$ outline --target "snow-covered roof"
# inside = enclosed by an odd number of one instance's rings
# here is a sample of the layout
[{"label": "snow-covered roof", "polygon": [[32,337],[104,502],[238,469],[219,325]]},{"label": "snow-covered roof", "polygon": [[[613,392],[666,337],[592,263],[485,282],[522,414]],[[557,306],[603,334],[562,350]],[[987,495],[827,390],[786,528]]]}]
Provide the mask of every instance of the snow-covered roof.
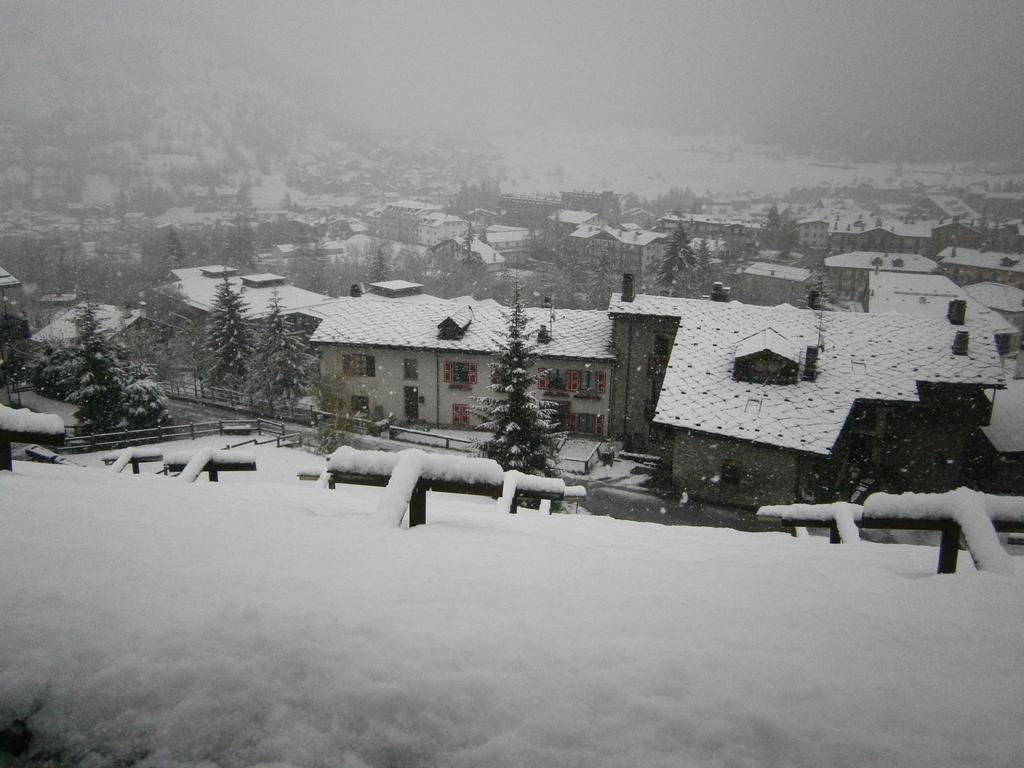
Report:
[{"label": "snow-covered roof", "polygon": [[807,280],[811,277],[811,271],[803,268],[764,262],[754,262],[743,271],[745,274],[764,277],[769,277],[799,282],[803,282]]},{"label": "snow-covered roof", "polygon": [[938,207],[945,215],[952,217],[958,217],[962,220],[975,219],[980,215],[972,208],[956,196],[944,195],[928,195],[924,198]]},{"label": "snow-covered roof", "polygon": [[[273,284],[262,287],[243,285],[243,280],[251,277],[232,275],[226,278],[233,291],[242,295],[249,307],[247,315],[252,318],[263,317],[269,310],[269,304],[276,291],[283,312],[291,312],[316,306],[334,300],[330,296],[313,292],[290,285]],[[180,298],[192,307],[208,313],[212,308],[217,288],[224,282],[224,278],[209,277],[202,272],[209,267],[196,267],[170,270],[177,280],[169,287],[177,292]],[[266,277],[266,274],[251,276],[256,278]]]},{"label": "snow-covered roof", "polygon": [[379,281],[369,285],[388,291],[398,291],[422,289],[424,284],[398,279]]},{"label": "snow-covered roof", "polygon": [[798,350],[817,345],[819,337],[819,313],[807,310],[765,307],[679,298],[674,302],[681,318],[654,419],[655,423],[818,454],[829,454],[856,399],[916,402],[918,381],[980,384],[984,386],[1001,386],[1006,378],[993,344],[970,344],[967,356],[953,355],[951,347],[957,328],[944,320],[916,317],[828,312],[822,314],[824,347],[819,351],[816,380],[785,384],[757,384],[733,379],[734,351],[738,342],[770,327]]},{"label": "snow-covered roof", "polygon": [[1017,287],[991,282],[984,282],[966,286],[962,289],[968,296],[987,307],[997,311],[1008,312],[1024,312],[1024,291]]},{"label": "snow-covered roof", "polygon": [[[399,314],[389,302],[343,297],[324,308],[325,318],[310,339],[316,343],[332,343],[356,346],[459,351],[490,354],[496,351],[507,330],[506,309],[479,303],[472,304],[473,320],[461,339],[438,339],[438,325],[446,318],[466,309],[453,302],[407,304]],[[551,342],[538,346],[538,355],[548,358],[593,359],[611,360],[612,321],[602,311],[556,309],[553,326],[549,309],[527,308],[528,332],[535,333],[541,323],[551,328]]]},{"label": "snow-covered roof", "polygon": [[640,229],[621,229],[608,226],[597,226],[584,223],[571,233],[570,237],[581,239],[591,239],[598,236],[609,237],[625,245],[645,246],[657,241],[667,239],[667,235],[662,232]]},{"label": "snow-covered roof", "polygon": [[1024,272],[1024,255],[992,251],[983,251],[974,249],[952,246],[945,249],[939,253],[939,260],[944,265],[963,265],[988,269],[1008,271],[1016,273]]},{"label": "snow-covered roof", "polygon": [[562,209],[548,216],[552,220],[556,220],[560,223],[579,226],[598,218],[599,214],[590,211],[566,209]]},{"label": "snow-covered roof", "polygon": [[1024,379],[1009,379],[1006,384],[1006,389],[994,393],[991,420],[988,426],[982,427],[982,431],[995,449],[1002,453],[1015,453],[1024,452]]},{"label": "snow-covered roof", "polygon": [[875,314],[892,313],[938,318],[946,318],[950,300],[962,300],[967,301],[965,327],[970,330],[976,329],[990,334],[1017,331],[1015,327],[982,303],[973,299],[945,275],[911,273],[879,272],[869,274],[868,311]]},{"label": "snow-covered roof", "polygon": [[936,272],[939,266],[932,260],[918,254],[906,253],[889,253],[870,251],[852,251],[831,256],[825,258],[826,266],[834,268],[847,268],[867,270],[896,271],[923,273]]},{"label": "snow-covered roof", "polygon": [[[46,342],[66,342],[76,339],[78,334],[75,321],[84,304],[79,304],[57,314],[48,324],[31,336],[32,340]],[[123,310],[116,306],[105,304],[96,304],[96,317],[100,328],[103,333],[113,334],[124,330],[139,320],[141,313],[137,310]]]},{"label": "snow-covered roof", "polygon": [[799,362],[801,358],[802,349],[793,342],[772,328],[765,328],[737,342],[734,348],[735,358],[741,358],[764,351],[770,351],[785,358]]},{"label": "snow-covered roof", "polygon": [[421,217],[419,221],[421,225],[436,227],[446,224],[467,224],[464,220],[456,216],[445,213],[441,211],[435,211],[427,214]]},{"label": "snow-covered roof", "polygon": [[20,281],[4,268],[0,266],[0,288],[14,287],[20,285]]}]

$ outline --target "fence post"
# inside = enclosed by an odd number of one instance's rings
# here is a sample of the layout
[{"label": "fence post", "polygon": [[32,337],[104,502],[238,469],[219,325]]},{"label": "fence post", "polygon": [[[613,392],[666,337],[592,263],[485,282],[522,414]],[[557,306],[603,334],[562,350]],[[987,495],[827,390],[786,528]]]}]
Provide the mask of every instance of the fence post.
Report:
[{"label": "fence post", "polygon": [[190,422],[189,425],[190,438],[191,440],[195,440],[195,431],[194,426],[195,428],[194,422]]},{"label": "fence post", "polygon": [[224,433],[223,420],[218,420],[218,426],[219,434],[222,436]]},{"label": "fence post", "polygon": [[262,436],[262,419],[258,416],[256,421],[257,427],[257,431],[258,435]]}]

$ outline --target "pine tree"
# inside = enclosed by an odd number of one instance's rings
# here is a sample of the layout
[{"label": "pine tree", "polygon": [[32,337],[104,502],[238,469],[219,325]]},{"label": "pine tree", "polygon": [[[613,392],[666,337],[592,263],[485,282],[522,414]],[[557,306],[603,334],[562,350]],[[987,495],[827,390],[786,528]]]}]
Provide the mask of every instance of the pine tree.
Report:
[{"label": "pine tree", "polygon": [[136,363],[128,366],[123,389],[124,397],[125,416],[128,429],[147,429],[161,426],[170,422],[170,416],[167,408],[168,400],[163,390],[144,367]]},{"label": "pine tree", "polygon": [[165,243],[164,250],[164,259],[169,266],[174,267],[182,265],[185,260],[185,253],[184,248],[176,231],[172,227],[168,233]]},{"label": "pine tree", "polygon": [[481,427],[493,431],[492,435],[483,445],[484,455],[496,461],[506,470],[514,470],[547,476],[555,475],[554,459],[555,449],[550,435],[553,411],[531,391],[536,377],[530,372],[535,360],[535,350],[529,341],[526,329],[527,320],[523,307],[517,278],[513,284],[513,302],[508,315],[508,328],[495,359],[498,382],[490,386],[499,396],[476,398],[488,419]]},{"label": "pine tree", "polygon": [[616,276],[614,272],[611,255],[608,249],[599,249],[591,267],[591,275],[588,288],[589,300],[592,307],[600,309],[606,308],[612,294],[616,288]]},{"label": "pine tree", "polygon": [[251,391],[270,404],[272,411],[280,400],[294,402],[308,385],[312,374],[315,358],[306,350],[305,345],[298,333],[290,328],[281,312],[280,299],[275,290],[270,302],[270,313],[258,323],[254,354],[249,383]]},{"label": "pine tree", "polygon": [[369,282],[383,282],[389,279],[391,270],[390,261],[388,254],[384,246],[380,245],[376,250],[370,266]]},{"label": "pine tree", "polygon": [[104,338],[97,315],[99,306],[89,301],[78,311],[75,322],[77,338],[74,344],[70,369],[73,376],[73,388],[68,399],[79,407],[74,414],[85,432],[109,432],[119,427],[124,417],[124,396],[122,384],[122,364],[117,348]]},{"label": "pine tree", "polygon": [[681,296],[691,292],[692,273],[697,264],[690,242],[689,234],[680,222],[671,234],[664,253],[658,277],[658,285],[669,296]]},{"label": "pine tree", "polygon": [[246,317],[248,305],[242,297],[234,292],[226,277],[216,290],[212,309],[207,324],[207,332],[204,346],[209,363],[207,378],[212,384],[233,387],[238,387],[245,383],[252,355],[252,334],[250,324]]}]

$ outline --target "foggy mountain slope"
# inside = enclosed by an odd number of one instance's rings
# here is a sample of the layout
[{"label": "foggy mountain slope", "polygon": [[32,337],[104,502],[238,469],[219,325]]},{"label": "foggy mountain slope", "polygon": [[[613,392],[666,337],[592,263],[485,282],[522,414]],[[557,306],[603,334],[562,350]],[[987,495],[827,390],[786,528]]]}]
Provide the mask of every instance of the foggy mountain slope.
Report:
[{"label": "foggy mountain slope", "polygon": [[131,4],[118,19],[81,13],[68,15],[76,6],[60,9],[30,6],[22,10],[7,8],[4,15],[11,23],[0,25],[0,121],[21,132],[24,150],[30,155],[44,144],[77,155],[105,151],[131,163],[155,155],[157,165],[191,168],[210,166],[227,173],[263,169],[297,151],[305,157],[321,155],[348,160],[361,156],[347,151],[349,142],[359,140],[359,133],[349,130],[327,100],[316,104],[305,97],[303,90],[289,87],[297,76],[278,63],[273,50],[261,51],[198,16],[171,19],[157,6]]}]

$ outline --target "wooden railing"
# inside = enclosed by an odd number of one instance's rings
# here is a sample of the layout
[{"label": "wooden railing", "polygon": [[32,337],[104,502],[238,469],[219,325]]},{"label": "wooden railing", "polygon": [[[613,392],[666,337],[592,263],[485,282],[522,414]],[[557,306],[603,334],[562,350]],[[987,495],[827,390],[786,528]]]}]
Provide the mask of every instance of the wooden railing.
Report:
[{"label": "wooden railing", "polygon": [[73,427],[68,428],[64,446],[59,450],[64,453],[81,453],[175,440],[193,439],[214,435],[228,435],[254,431],[259,435],[267,434],[275,437],[265,442],[275,442],[279,445],[287,440],[294,440],[297,433],[287,432],[284,423],[255,418],[198,422],[180,425],[171,425],[139,430],[123,430],[105,433],[81,434]]}]

